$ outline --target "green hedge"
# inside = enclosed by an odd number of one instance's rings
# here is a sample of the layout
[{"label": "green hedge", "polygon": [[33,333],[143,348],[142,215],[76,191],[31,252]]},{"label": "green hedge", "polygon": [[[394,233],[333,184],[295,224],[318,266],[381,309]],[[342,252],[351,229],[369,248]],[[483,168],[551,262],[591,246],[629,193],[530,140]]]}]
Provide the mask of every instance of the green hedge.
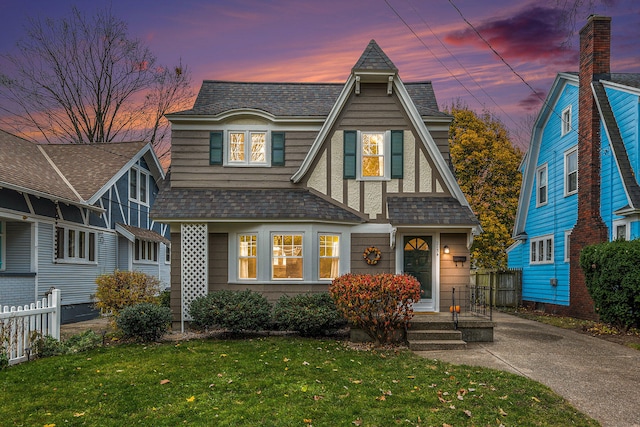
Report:
[{"label": "green hedge", "polygon": [[275,323],[279,329],[286,330],[296,331],[305,336],[321,336],[336,330],[345,325],[346,321],[338,311],[333,300],[329,294],[325,292],[314,294],[300,294],[292,297],[285,295],[280,298],[275,305],[273,318]]},{"label": "green hedge", "polygon": [[189,312],[192,318],[192,323],[199,328],[208,328],[217,327],[235,332],[264,330],[271,321],[272,306],[262,294],[249,290],[240,291],[222,290],[213,292],[201,297],[194,299],[190,305]]},{"label": "green hedge", "polygon": [[125,338],[132,338],[136,340],[144,342],[157,341],[168,331],[171,321],[171,312],[169,308],[152,303],[140,303],[123,309],[116,318],[117,327],[122,331]]},{"label": "green hedge", "polygon": [[640,240],[626,241],[619,240],[585,247],[581,252],[580,265],[585,275],[586,284],[601,320],[624,330],[634,326],[640,326]]}]

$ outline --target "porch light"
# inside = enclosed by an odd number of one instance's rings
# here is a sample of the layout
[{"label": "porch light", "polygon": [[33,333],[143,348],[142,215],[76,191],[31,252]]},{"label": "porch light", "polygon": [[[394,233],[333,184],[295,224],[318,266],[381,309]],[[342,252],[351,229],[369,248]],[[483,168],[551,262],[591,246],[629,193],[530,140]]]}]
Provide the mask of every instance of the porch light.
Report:
[{"label": "porch light", "polygon": [[449,249],[448,245],[445,245],[443,249],[443,250],[445,254],[449,254],[450,253],[450,249]]}]

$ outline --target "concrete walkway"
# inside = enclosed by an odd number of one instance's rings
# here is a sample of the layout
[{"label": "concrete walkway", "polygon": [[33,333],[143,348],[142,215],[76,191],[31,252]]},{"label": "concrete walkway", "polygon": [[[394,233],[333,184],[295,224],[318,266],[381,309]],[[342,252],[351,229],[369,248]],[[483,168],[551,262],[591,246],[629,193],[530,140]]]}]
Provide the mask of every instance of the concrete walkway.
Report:
[{"label": "concrete walkway", "polygon": [[424,357],[459,364],[488,367],[522,375],[546,385],[565,398],[580,411],[599,421],[603,427],[640,427],[640,351],[594,337],[506,314],[494,312],[495,329],[493,343],[469,343],[466,350],[431,351],[415,352]]}]

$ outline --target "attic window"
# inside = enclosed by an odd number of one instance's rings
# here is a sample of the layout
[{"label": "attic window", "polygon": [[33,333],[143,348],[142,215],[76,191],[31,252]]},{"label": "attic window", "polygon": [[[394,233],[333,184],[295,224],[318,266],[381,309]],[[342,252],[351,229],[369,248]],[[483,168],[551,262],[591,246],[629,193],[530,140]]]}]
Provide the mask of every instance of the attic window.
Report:
[{"label": "attic window", "polygon": [[229,133],[229,164],[266,164],[266,132],[239,132],[233,131]]},{"label": "attic window", "polygon": [[572,126],[571,119],[571,106],[568,106],[563,110],[561,118],[562,120],[562,126],[561,135],[563,136],[571,131]]}]

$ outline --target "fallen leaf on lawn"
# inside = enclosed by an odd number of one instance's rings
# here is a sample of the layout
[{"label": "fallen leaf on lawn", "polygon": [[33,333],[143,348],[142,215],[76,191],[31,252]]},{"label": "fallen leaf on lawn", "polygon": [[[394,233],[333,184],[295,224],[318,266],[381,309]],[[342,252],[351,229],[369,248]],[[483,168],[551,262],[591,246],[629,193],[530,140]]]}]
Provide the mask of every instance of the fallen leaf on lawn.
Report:
[{"label": "fallen leaf on lawn", "polygon": [[303,422],[308,424],[311,423],[312,423],[312,419],[304,419]]},{"label": "fallen leaf on lawn", "polygon": [[508,399],[508,395],[504,395],[504,396],[499,397],[499,399],[504,400]]},{"label": "fallen leaf on lawn", "polygon": [[357,419],[352,422],[355,426],[361,426],[362,424],[362,420],[358,419]]},{"label": "fallen leaf on lawn", "polygon": [[223,354],[225,353],[221,354],[220,353],[220,357],[227,357],[227,354]]},{"label": "fallen leaf on lawn", "polygon": [[53,424],[45,424],[44,427],[56,427],[56,424],[52,423]]},{"label": "fallen leaf on lawn", "polygon": [[442,391],[438,390],[437,394],[439,401],[443,403],[447,403],[451,401],[449,400],[447,400],[442,397],[443,395]]},{"label": "fallen leaf on lawn", "polygon": [[285,362],[285,363],[290,361],[290,359],[285,357],[284,359],[283,357],[283,362]]},{"label": "fallen leaf on lawn", "polygon": [[324,397],[321,395],[314,395],[314,400],[317,401],[322,400]]},{"label": "fallen leaf on lawn", "polygon": [[376,398],[376,400],[381,401],[385,401],[386,399],[387,398],[383,395],[381,396]]},{"label": "fallen leaf on lawn", "polygon": [[85,415],[85,412],[76,412],[78,413],[74,413],[74,417],[81,417]]},{"label": "fallen leaf on lawn", "polygon": [[188,403],[189,402],[194,402],[195,400],[195,396],[192,396],[186,399]]},{"label": "fallen leaf on lawn", "polygon": [[305,366],[308,366],[309,364],[309,363],[305,361],[304,360],[302,364]]},{"label": "fallen leaf on lawn", "polygon": [[170,383],[170,380],[168,379],[164,379],[160,381],[161,386],[162,385],[166,385],[164,384]]},{"label": "fallen leaf on lawn", "polygon": [[409,379],[415,379],[415,376],[414,375],[410,375],[406,377]]},{"label": "fallen leaf on lawn", "polygon": [[302,385],[301,387],[301,391],[303,392],[307,392],[308,390],[308,386],[306,385]]},{"label": "fallen leaf on lawn", "polygon": [[537,397],[533,396],[532,395],[532,400],[534,400],[536,402],[540,403],[540,401]]},{"label": "fallen leaf on lawn", "polygon": [[455,405],[450,405],[449,408],[453,410],[457,409],[456,408]]},{"label": "fallen leaf on lawn", "polygon": [[463,411],[468,417],[472,417],[472,414],[470,410],[465,410]]},{"label": "fallen leaf on lawn", "polygon": [[453,427],[453,426],[449,424],[443,423],[442,427]]},{"label": "fallen leaf on lawn", "polygon": [[499,412],[501,416],[507,416],[507,413],[501,408],[499,408]]},{"label": "fallen leaf on lawn", "polygon": [[352,380],[351,382],[355,384],[361,384],[362,382],[362,380]]}]

